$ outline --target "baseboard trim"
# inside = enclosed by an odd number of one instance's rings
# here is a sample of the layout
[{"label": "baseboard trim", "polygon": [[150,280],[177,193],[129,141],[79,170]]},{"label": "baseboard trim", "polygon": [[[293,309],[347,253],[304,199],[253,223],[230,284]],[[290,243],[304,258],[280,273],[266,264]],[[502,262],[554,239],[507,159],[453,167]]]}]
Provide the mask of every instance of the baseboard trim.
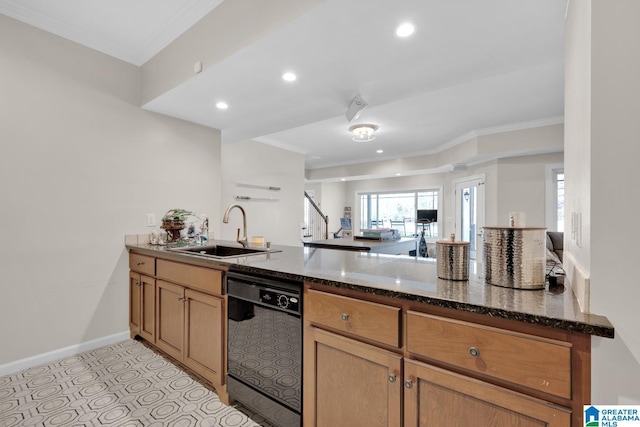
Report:
[{"label": "baseboard trim", "polygon": [[100,338],[75,345],[70,346],[5,364],[0,366],[0,376],[5,376],[36,366],[72,356],[76,354],[95,349],[107,345],[113,344],[130,338],[130,334],[128,330],[127,331]]}]

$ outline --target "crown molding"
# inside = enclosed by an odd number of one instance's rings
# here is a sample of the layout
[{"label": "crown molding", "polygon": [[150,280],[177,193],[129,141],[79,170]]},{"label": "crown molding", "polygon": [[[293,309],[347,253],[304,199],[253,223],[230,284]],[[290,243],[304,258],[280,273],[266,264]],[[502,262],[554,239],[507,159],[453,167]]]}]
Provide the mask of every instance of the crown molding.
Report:
[{"label": "crown molding", "polygon": [[[564,123],[564,116],[555,116],[550,118],[521,122],[506,125],[484,128],[470,131],[432,149],[412,152],[402,156],[401,158],[406,158],[427,155],[432,155],[437,154],[480,136],[496,134],[514,131],[530,129],[540,127],[555,125]],[[364,160],[360,162],[347,161],[343,162],[335,162],[317,167],[309,167],[308,170],[320,169],[357,164],[363,164],[375,162],[400,159],[398,157],[380,156],[368,160]]]},{"label": "crown molding", "polygon": [[225,0],[191,0],[181,8],[180,12],[172,16],[165,24],[148,36],[146,44],[141,48],[140,57],[140,63],[135,65],[142,65],[171,43],[202,18],[222,3]]},{"label": "crown molding", "polygon": [[529,129],[560,124],[564,123],[564,116],[557,116],[548,118],[509,124],[473,130],[462,135],[427,152],[419,153],[422,154],[436,154],[478,137],[481,136],[490,135],[509,132]]},{"label": "crown molding", "polygon": [[97,35],[92,31],[88,31],[74,24],[60,20],[34,9],[18,0],[1,0],[0,5],[0,13],[35,27],[137,66],[141,66],[183,33],[204,16],[220,4],[223,0],[188,0],[168,19],[158,24],[153,31],[141,38],[143,42],[133,43],[123,43],[115,41],[106,35]]}]

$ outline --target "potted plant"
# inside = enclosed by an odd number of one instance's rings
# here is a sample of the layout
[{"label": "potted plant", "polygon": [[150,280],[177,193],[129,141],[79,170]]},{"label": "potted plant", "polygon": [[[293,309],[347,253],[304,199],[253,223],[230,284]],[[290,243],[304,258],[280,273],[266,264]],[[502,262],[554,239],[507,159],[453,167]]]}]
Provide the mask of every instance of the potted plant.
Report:
[{"label": "potted plant", "polygon": [[172,209],[167,212],[162,218],[162,223],[161,228],[167,232],[168,237],[168,241],[176,241],[180,240],[180,234],[181,230],[185,228],[185,222],[187,217],[193,212],[182,209]]}]

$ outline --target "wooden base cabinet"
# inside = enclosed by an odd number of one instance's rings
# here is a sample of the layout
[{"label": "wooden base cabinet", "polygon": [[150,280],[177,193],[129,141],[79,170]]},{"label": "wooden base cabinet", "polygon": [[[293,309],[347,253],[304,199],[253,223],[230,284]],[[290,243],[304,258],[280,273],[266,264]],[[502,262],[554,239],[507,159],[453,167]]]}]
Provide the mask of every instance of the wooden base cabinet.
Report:
[{"label": "wooden base cabinet", "polygon": [[450,311],[433,309],[437,314],[417,311],[418,305],[397,300],[370,296],[348,291],[339,295],[319,289],[322,285],[305,284],[304,387],[304,427],[347,426],[463,427],[472,426],[513,427],[577,427],[582,425],[582,405],[590,400],[590,336],[535,326],[489,320],[488,324],[476,323],[474,315]]},{"label": "wooden base cabinet", "polygon": [[138,273],[130,272],[129,277],[129,321],[130,335],[132,339],[136,336],[140,334],[141,324],[141,275]]},{"label": "wooden base cabinet", "polygon": [[130,273],[129,278],[129,316],[130,334],[132,339],[137,335],[142,337],[151,342],[155,342],[155,291],[155,258],[135,253],[130,255],[129,260]]},{"label": "wooden base cabinet", "polygon": [[569,410],[529,396],[419,362],[406,359],[404,363],[404,408],[405,426],[433,427],[452,426],[531,427],[566,427],[571,425],[571,414]]},{"label": "wooden base cabinet", "polygon": [[184,319],[185,331],[185,336],[183,356],[183,363],[201,375],[217,384],[222,384],[224,373],[223,347],[224,337],[223,330],[224,302],[223,298],[205,294],[187,289],[185,289],[185,315]]},{"label": "wooden base cabinet", "polygon": [[156,310],[157,322],[157,330],[156,343],[157,347],[181,362],[183,358],[184,340],[184,326],[185,308],[184,287],[161,280],[157,280],[157,289],[158,292]]},{"label": "wooden base cabinet", "polygon": [[401,427],[401,395],[402,391],[401,372],[401,356],[379,348],[312,327],[307,329],[307,346],[305,350],[313,361],[313,372],[305,377],[305,394],[304,425],[321,427],[352,426],[382,427],[386,426]]},{"label": "wooden base cabinet", "polygon": [[155,259],[151,257],[134,254],[130,258],[129,293],[130,304],[129,305],[129,322],[131,339],[138,335],[151,343],[155,343],[155,303],[156,287],[155,278],[151,276],[155,275]]},{"label": "wooden base cabinet", "polygon": [[223,271],[148,256],[136,253],[130,253],[130,331],[132,339],[138,335],[211,382],[215,387],[222,401],[228,401],[225,388],[225,321],[224,298],[222,294]]},{"label": "wooden base cabinet", "polygon": [[159,348],[178,360],[215,384],[223,384],[223,299],[218,297],[191,290],[182,286],[158,280],[157,318],[158,330],[156,344]]},{"label": "wooden base cabinet", "polygon": [[404,358],[397,354],[310,326],[306,331],[307,346],[304,351],[311,351],[312,368],[306,368],[304,426],[329,427],[341,425],[369,427],[400,426],[410,427],[477,426],[508,427],[567,427],[571,425],[571,410],[536,398],[417,361]]}]

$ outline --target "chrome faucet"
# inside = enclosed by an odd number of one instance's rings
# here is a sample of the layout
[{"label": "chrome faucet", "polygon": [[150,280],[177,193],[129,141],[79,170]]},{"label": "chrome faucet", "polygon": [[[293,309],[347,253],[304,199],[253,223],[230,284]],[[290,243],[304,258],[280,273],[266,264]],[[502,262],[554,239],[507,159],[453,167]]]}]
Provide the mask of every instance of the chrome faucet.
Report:
[{"label": "chrome faucet", "polygon": [[237,229],[237,237],[236,241],[244,247],[248,246],[247,230],[246,219],[246,212],[241,206],[236,204],[231,204],[227,209],[223,217],[223,223],[228,223],[229,215],[230,211],[234,208],[238,208],[241,212],[243,217],[243,236],[244,237],[240,238],[240,228]]}]

